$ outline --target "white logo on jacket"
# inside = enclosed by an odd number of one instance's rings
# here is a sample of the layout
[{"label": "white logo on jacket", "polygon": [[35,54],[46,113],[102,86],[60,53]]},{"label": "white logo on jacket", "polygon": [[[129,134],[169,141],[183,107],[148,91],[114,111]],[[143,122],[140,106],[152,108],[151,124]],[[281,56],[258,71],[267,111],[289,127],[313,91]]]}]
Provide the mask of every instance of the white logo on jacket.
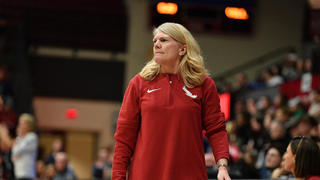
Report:
[{"label": "white logo on jacket", "polygon": [[185,91],[186,95],[190,97],[195,99],[196,97],[197,99],[197,95],[194,95],[189,91],[187,89],[184,85],[182,89]]},{"label": "white logo on jacket", "polygon": [[148,89],[147,92],[148,93],[149,93],[162,89],[160,88],[156,89],[150,89],[152,90]]}]

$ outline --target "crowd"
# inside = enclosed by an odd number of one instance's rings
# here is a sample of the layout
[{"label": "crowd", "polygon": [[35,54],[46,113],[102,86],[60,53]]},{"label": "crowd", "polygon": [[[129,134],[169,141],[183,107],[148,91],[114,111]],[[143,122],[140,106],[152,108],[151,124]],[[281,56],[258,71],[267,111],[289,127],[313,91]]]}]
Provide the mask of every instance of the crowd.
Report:
[{"label": "crowd", "polygon": [[[245,74],[240,72],[236,77],[234,89],[230,86],[218,87],[221,92],[231,92],[232,102],[231,118],[227,122],[227,130],[229,135],[230,165],[229,169],[231,178],[258,179],[307,178],[312,175],[320,175],[319,171],[320,121],[320,86],[318,60],[314,55],[304,59],[299,58],[295,52],[291,52],[282,63],[272,65],[271,67],[263,70],[257,77],[255,81],[249,82]],[[8,72],[6,66],[0,66],[0,179],[7,180],[15,179],[74,180],[78,178],[69,162],[68,154],[64,150],[62,139],[55,140],[52,145],[52,152],[46,157],[38,156],[39,141],[35,128],[35,118],[30,114],[24,113],[19,116],[14,112],[11,86],[8,80]],[[96,161],[92,165],[92,176],[94,180],[111,179],[113,147],[103,147],[98,150]],[[271,97],[266,95],[255,99],[251,98],[244,99],[241,94],[269,87],[279,87],[279,92]],[[205,136],[204,143],[206,153],[205,158],[209,178],[216,178],[216,168],[214,158]],[[296,96],[288,95],[282,86],[287,83],[298,80],[301,84],[300,89]],[[297,163],[298,158],[308,159],[308,153],[313,155],[313,166],[309,167],[310,171],[302,169],[303,165]],[[312,153],[308,152],[308,148],[312,149]],[[295,89],[288,89],[295,92]]]},{"label": "crowd", "polygon": [[[0,135],[1,145],[0,150],[1,154],[0,159],[0,180],[10,180],[14,179],[23,180],[75,180],[78,178],[69,162],[68,154],[64,150],[63,141],[60,139],[55,139],[52,144],[52,149],[49,155],[42,157],[39,152],[38,138],[33,129],[34,125],[34,119],[32,115],[24,113],[20,116],[17,131],[17,137],[15,138],[10,137],[7,127],[2,124],[0,127]],[[103,147],[99,149],[97,159],[92,166],[92,176],[94,180],[111,179],[112,153],[113,147]]]},{"label": "crowd", "polygon": [[[36,129],[36,122],[33,115],[26,113],[19,115],[13,110],[14,108],[13,93],[9,79],[9,75],[7,67],[3,65],[0,65],[0,180],[11,180],[15,179],[22,180],[36,179],[41,180],[74,180],[78,178],[69,162],[68,154],[64,150],[63,142],[60,138],[53,141],[51,153],[47,157],[43,157],[40,151],[38,136],[38,132]],[[114,148],[110,147],[103,147],[99,149],[96,162],[93,163],[92,168],[92,176],[94,180],[105,179],[111,179],[112,152]]]},{"label": "crowd", "polygon": [[[255,81],[249,82],[244,73],[240,73],[236,76],[235,87],[227,86],[220,88],[221,91],[231,93],[232,101],[231,119],[227,121],[227,129],[229,134],[230,146],[230,174],[233,178],[254,179],[262,179],[279,178],[279,168],[282,168],[281,163],[283,161],[284,153],[291,139],[295,137],[300,136],[311,138],[320,145],[320,96],[319,67],[314,67],[315,60],[310,58],[303,60],[297,56],[293,51],[287,54],[287,59],[281,63],[272,65],[271,68],[264,69]],[[251,97],[244,99],[244,94],[250,92],[273,87],[279,88],[277,94],[262,95],[255,99]],[[214,162],[209,148],[206,156],[206,160],[209,172],[214,170]],[[286,91],[285,87],[292,82],[299,82],[299,86],[291,86]],[[290,91],[290,95],[285,93]],[[212,179],[215,176],[213,172]],[[293,92],[297,92],[293,96]]]}]

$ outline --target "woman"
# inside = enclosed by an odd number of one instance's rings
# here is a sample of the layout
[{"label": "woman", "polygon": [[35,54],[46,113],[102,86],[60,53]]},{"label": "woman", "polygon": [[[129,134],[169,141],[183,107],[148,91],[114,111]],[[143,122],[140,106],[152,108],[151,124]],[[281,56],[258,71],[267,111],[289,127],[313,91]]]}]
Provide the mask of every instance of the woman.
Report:
[{"label": "woman", "polygon": [[228,147],[228,141],[224,117],[220,110],[219,99],[216,87],[212,79],[208,77],[200,52],[199,46],[189,31],[180,24],[172,23],[164,23],[154,30],[153,47],[154,57],[130,82],[126,91],[117,124],[116,138],[112,175],[112,180],[125,179],[128,166],[130,165],[129,179],[134,180],[173,180],[202,180],[207,178],[202,137],[202,131],[204,128],[213,150],[218,167],[218,180],[229,180],[227,165],[229,156]]},{"label": "woman", "polygon": [[287,150],[284,156],[283,157],[283,169],[286,171],[290,172],[295,176],[297,180],[320,180],[320,153],[319,146],[311,139],[303,137],[297,137],[293,139],[292,139],[287,148]]},{"label": "woman", "polygon": [[33,132],[35,124],[34,117],[30,114],[25,113],[20,115],[17,130],[17,139],[11,139],[8,135],[8,131],[2,127],[2,136],[8,146],[12,147],[12,158],[14,166],[14,173],[17,180],[30,180],[36,178],[36,159],[38,144],[38,139],[37,135]]},{"label": "woman", "polygon": [[263,179],[270,179],[272,174],[273,170],[280,167],[283,153],[284,153],[284,147],[279,143],[274,143],[276,144],[271,144],[266,153],[265,158],[264,164],[260,170],[260,178]]}]

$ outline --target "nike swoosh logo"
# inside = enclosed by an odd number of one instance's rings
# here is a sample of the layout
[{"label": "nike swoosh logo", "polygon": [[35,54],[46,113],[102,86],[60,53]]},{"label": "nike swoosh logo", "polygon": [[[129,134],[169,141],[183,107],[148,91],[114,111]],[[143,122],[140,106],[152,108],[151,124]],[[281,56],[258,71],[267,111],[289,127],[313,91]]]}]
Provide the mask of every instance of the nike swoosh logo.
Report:
[{"label": "nike swoosh logo", "polygon": [[193,95],[190,91],[187,90],[185,86],[184,85],[182,89],[185,91],[186,95],[194,99],[197,98],[197,95]]},{"label": "nike swoosh logo", "polygon": [[156,89],[150,89],[152,90],[148,89],[147,92],[148,93],[149,93],[162,89],[160,88]]}]

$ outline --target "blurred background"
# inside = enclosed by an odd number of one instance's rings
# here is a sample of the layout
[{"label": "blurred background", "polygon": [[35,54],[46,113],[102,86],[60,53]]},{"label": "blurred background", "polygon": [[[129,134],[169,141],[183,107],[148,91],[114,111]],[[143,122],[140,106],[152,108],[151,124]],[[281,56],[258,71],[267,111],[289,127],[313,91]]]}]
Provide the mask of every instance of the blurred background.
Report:
[{"label": "blurred background", "polygon": [[[107,170],[102,173],[106,179],[109,175],[114,140],[113,136],[124,92],[130,79],[139,72],[146,62],[152,58],[152,29],[164,22],[179,22],[189,29],[201,46],[206,65],[220,92],[224,110],[228,120],[227,124],[230,140],[231,165],[236,166],[230,174],[235,178],[267,179],[262,173],[264,168],[271,171],[280,165],[281,160],[275,167],[265,168],[267,152],[271,146],[280,142],[285,148],[288,139],[297,135],[320,137],[319,117],[320,113],[320,64],[320,0],[191,0],[169,1],[147,0],[119,0],[115,1],[95,0],[0,0],[0,67],[1,123],[6,125],[14,137],[19,115],[27,112],[35,116],[39,143],[38,158],[46,169],[46,161],[51,152],[55,151],[53,145],[58,141],[60,151],[64,151],[68,156],[70,165],[79,179],[91,179],[95,176],[92,165],[109,162]],[[211,170],[215,174],[213,158],[204,138],[209,178]],[[283,128],[283,133],[275,136],[272,132],[282,132]],[[39,175],[43,166],[39,165]],[[236,165],[243,161],[244,165]]]}]

